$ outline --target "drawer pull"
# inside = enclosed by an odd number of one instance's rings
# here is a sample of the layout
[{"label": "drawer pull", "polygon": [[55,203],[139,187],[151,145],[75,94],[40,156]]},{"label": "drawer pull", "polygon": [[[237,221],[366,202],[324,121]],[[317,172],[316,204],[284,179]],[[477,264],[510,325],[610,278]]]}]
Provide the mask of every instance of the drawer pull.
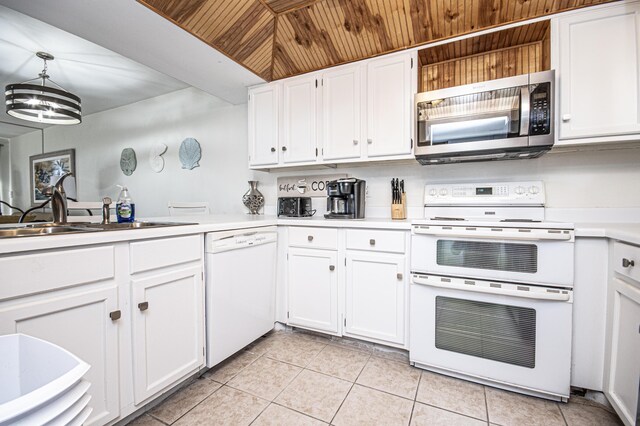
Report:
[{"label": "drawer pull", "polygon": [[314,238],[312,235],[309,235],[307,239],[308,239],[309,242],[312,242]]},{"label": "drawer pull", "polygon": [[401,273],[397,273],[397,278],[398,280],[402,280],[403,278],[403,274]]},{"label": "drawer pull", "polygon": [[631,260],[624,258],[622,260],[622,266],[625,268],[631,267],[635,266],[635,264],[634,260]]},{"label": "drawer pull", "polygon": [[280,149],[284,152],[287,151],[287,147],[285,146],[284,146]]},{"label": "drawer pull", "polygon": [[371,239],[370,238],[369,243],[371,246],[375,246],[375,239]]},{"label": "drawer pull", "polygon": [[330,265],[329,268],[330,271],[334,271],[335,270],[335,266],[334,265]]},{"label": "drawer pull", "polygon": [[355,139],[354,138],[353,143],[354,145],[358,145],[359,141]]},{"label": "drawer pull", "polygon": [[144,311],[148,309],[148,302],[143,302],[138,304],[138,307],[140,311]]},{"label": "drawer pull", "polygon": [[119,310],[115,310],[117,311],[110,312],[109,316],[112,321],[115,321],[120,319],[121,317],[121,311]]},{"label": "drawer pull", "polygon": [[275,147],[271,147],[270,151],[271,149],[271,152],[276,152],[276,148]]}]

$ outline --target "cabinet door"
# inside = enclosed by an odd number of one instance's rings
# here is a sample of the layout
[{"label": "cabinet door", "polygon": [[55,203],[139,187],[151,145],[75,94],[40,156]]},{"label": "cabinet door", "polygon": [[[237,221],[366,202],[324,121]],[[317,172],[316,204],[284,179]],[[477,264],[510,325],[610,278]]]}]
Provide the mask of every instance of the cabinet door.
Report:
[{"label": "cabinet door", "polygon": [[371,253],[347,252],[346,276],[346,299],[345,308],[346,320],[345,334],[372,338],[398,344],[404,344],[405,316],[405,302],[406,280],[404,275],[405,269],[405,255],[387,255]]},{"label": "cabinet door", "polygon": [[249,166],[274,165],[278,164],[278,129],[279,83],[273,83],[257,87],[249,90],[248,112],[249,138]]},{"label": "cabinet door", "polygon": [[283,128],[281,145],[282,163],[296,163],[316,161],[316,147],[317,95],[317,76],[313,75],[289,79],[283,82]]},{"label": "cabinet door", "polygon": [[117,288],[112,286],[107,288],[89,290],[65,291],[44,294],[44,296],[25,298],[24,304],[19,300],[0,308],[0,334],[24,333],[56,344],[77,356],[91,366],[85,377],[91,384],[88,393],[91,397],[89,402],[92,412],[85,425],[103,425],[119,416],[119,393],[118,334],[119,320],[112,321],[109,314],[117,309]]},{"label": "cabinet door", "polygon": [[367,63],[367,152],[369,157],[374,157],[411,154],[411,111],[412,97],[411,70],[411,56],[407,54],[372,60]]},{"label": "cabinet door", "polygon": [[204,362],[204,327],[202,266],[196,266],[160,273],[146,278],[132,279],[132,327],[134,378],[134,398],[136,405],[175,382],[200,368]]},{"label": "cabinet door", "polygon": [[559,138],[564,139],[610,136],[640,133],[640,103],[638,66],[640,59],[640,3],[616,6],[578,14],[559,20],[559,48],[558,61],[560,93]]},{"label": "cabinet door", "polygon": [[307,327],[317,330],[338,333],[338,290],[337,251],[290,248],[288,255],[288,325]]},{"label": "cabinet door", "polygon": [[361,106],[362,102],[361,95],[361,69],[359,65],[343,67],[323,74],[322,81],[322,89],[323,95],[322,100],[323,108],[322,140],[323,160],[329,160],[359,158],[361,154]]},{"label": "cabinet door", "polygon": [[640,286],[634,286],[614,277],[612,282],[610,310],[611,320],[609,358],[610,362],[605,393],[618,414],[625,423],[630,426],[636,424],[640,386],[640,363],[637,358],[640,353]]}]

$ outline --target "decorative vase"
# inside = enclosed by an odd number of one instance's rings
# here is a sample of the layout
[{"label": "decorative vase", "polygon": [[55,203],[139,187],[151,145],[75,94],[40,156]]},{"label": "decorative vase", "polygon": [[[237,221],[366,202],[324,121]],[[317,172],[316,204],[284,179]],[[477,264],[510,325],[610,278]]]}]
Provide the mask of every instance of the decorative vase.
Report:
[{"label": "decorative vase", "polygon": [[264,206],[265,200],[263,194],[257,189],[258,181],[248,181],[250,188],[243,196],[242,200],[244,205],[249,209],[250,214],[259,214],[259,210]]}]

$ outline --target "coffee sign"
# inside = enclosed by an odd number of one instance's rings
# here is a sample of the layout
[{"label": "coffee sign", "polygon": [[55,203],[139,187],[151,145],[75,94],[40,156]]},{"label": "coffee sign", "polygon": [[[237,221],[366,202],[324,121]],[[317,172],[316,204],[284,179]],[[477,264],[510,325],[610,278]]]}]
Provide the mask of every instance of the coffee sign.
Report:
[{"label": "coffee sign", "polygon": [[327,183],[331,181],[347,177],[347,174],[338,174],[334,175],[302,176],[296,176],[280,177],[277,179],[278,193],[278,197],[326,197],[327,195],[326,191]]}]

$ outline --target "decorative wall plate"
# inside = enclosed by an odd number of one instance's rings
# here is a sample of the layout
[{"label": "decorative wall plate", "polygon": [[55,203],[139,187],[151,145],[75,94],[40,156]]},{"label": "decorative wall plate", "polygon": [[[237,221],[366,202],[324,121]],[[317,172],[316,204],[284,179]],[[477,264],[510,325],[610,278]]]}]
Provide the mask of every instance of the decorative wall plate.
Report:
[{"label": "decorative wall plate", "polygon": [[167,145],[161,143],[157,143],[151,148],[149,156],[149,163],[152,170],[157,173],[161,172],[163,169],[165,164],[164,159],[162,156],[167,150]]},{"label": "decorative wall plate", "polygon": [[120,163],[121,169],[126,176],[132,175],[135,170],[137,166],[137,161],[135,151],[131,148],[124,148],[121,154]]},{"label": "decorative wall plate", "polygon": [[182,164],[182,168],[185,169],[191,170],[194,168],[199,166],[199,161],[201,158],[201,149],[200,145],[196,139],[192,138],[186,138],[181,144],[179,151],[179,157]]}]

